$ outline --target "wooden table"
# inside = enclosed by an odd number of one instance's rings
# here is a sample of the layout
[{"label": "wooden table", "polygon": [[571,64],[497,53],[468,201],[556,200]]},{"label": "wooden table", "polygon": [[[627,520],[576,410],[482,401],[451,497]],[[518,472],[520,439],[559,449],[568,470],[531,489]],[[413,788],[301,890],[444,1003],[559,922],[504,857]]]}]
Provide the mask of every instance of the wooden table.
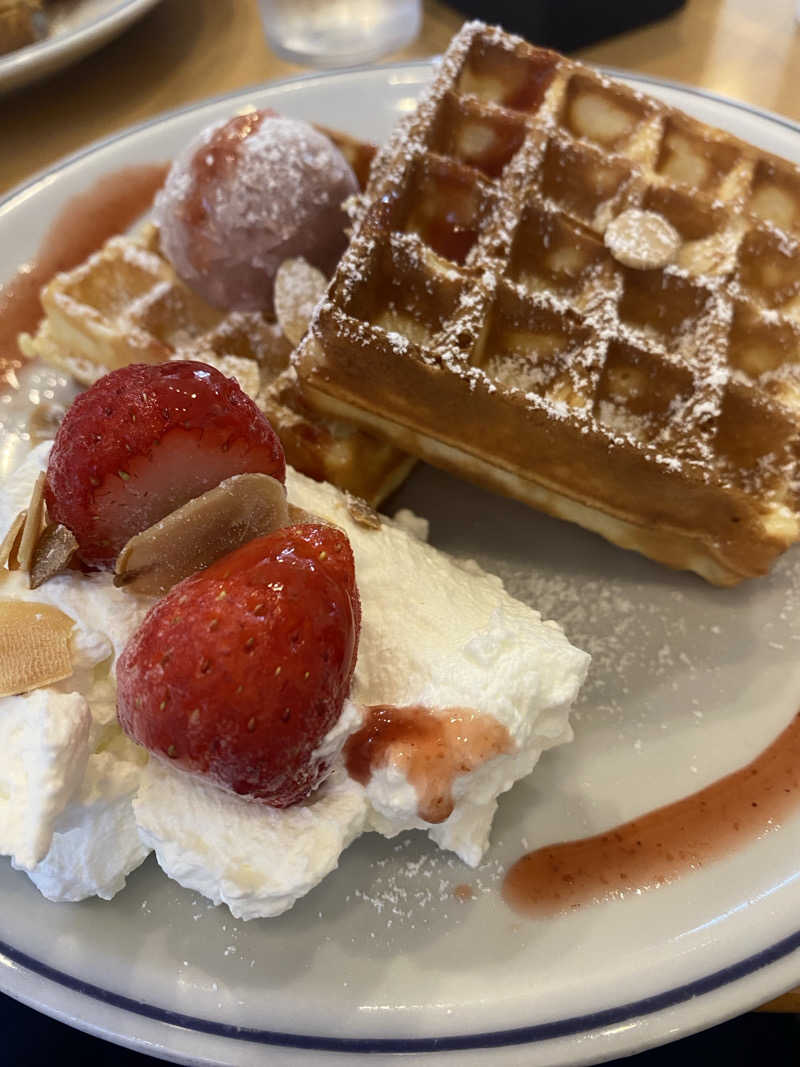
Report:
[{"label": "wooden table", "polygon": [[[166,0],[114,43],[45,82],[0,100],[0,194],[62,156],[94,140],[161,112],[212,95],[293,74],[301,70],[273,55],[263,39],[255,0]],[[794,21],[795,0],[690,0],[682,12],[662,22],[580,52],[589,61],[654,74],[721,92],[800,120],[800,33]],[[457,13],[432,0],[425,0],[425,15],[420,38],[397,57],[420,57],[441,51],[462,20]]]},{"label": "wooden table", "polygon": [[[300,69],[276,57],[264,43],[255,0],[165,0],[117,41],[46,82],[0,100],[0,194],[79,147],[161,112],[202,98],[297,73]],[[586,61],[652,74],[717,91],[800,120],[800,29],[795,22],[795,0],[690,0],[684,10],[666,20],[579,52]],[[442,51],[463,18],[434,0],[426,0],[424,21],[419,39],[395,58],[421,57]],[[766,1006],[769,1010],[800,1011],[799,989]]]}]

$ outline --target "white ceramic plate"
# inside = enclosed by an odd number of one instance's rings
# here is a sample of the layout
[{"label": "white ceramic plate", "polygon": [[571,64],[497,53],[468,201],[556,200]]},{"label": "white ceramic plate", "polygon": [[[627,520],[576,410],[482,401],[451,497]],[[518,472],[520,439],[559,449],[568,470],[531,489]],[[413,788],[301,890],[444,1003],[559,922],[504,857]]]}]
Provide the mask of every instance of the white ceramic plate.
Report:
[{"label": "white ceramic plate", "polygon": [[[12,995],[88,1031],[176,1060],[220,1064],[389,1063],[397,1051],[435,1062],[546,1065],[589,1063],[670,1040],[745,1010],[800,982],[800,814],[730,857],[662,888],[555,919],[530,921],[512,913],[499,896],[503,869],[528,848],[591,834],[697,790],[756,756],[800,708],[800,552],[788,553],[768,578],[723,591],[614,548],[594,536],[423,468],[393,500],[430,517],[433,543],[496,569],[514,592],[563,622],[571,639],[595,654],[592,672],[576,712],[576,742],[544,756],[536,773],[502,800],[487,861],[474,873],[414,835],[390,842],[369,834],[348,850],[338,871],[282,918],[243,924],[165,879],[151,859],[112,903],[49,904],[23,875],[0,863],[0,986]],[[431,66],[419,63],[297,80],[203,104],[111,139],[36,179],[0,204],[0,279],[31,254],[62,204],[98,177],[128,164],[167,159],[199,128],[251,102],[381,140],[430,78]],[[790,123],[706,94],[633,78],[630,82],[784,156],[800,161],[800,129]],[[453,890],[466,882],[475,898],[462,903]]]},{"label": "white ceramic plate", "polygon": [[45,39],[26,47],[0,57],[0,93],[27,85],[72,63],[111,40],[156,4],[160,0],[74,0],[70,4],[62,1],[61,5],[55,5],[51,31]]}]

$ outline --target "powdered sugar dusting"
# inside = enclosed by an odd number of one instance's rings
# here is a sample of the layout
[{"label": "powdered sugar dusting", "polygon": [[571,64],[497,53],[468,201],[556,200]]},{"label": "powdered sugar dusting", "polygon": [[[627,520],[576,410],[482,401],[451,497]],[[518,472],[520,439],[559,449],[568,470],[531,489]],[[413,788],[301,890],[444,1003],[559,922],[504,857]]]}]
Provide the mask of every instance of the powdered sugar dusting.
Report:
[{"label": "powdered sugar dusting", "polygon": [[[436,440],[444,434],[435,417],[451,388],[496,399],[493,416],[501,423],[523,398],[533,426],[546,417],[561,448],[573,429],[604,446],[621,505],[632,514],[658,512],[664,504],[665,478],[705,487],[706,514],[735,510],[751,546],[765,507],[789,506],[795,516],[795,531],[785,528],[786,545],[800,535],[800,517],[793,495],[800,477],[796,428],[783,404],[796,406],[795,390],[776,381],[775,360],[794,362],[796,352],[763,351],[759,322],[785,330],[800,322],[800,248],[797,235],[748,212],[757,151],[571,61],[550,56],[497,29],[469,22],[455,38],[419,108],[399,125],[374,164],[369,187],[360,205],[353,240],[330,289],[333,304],[311,324],[325,363],[319,389],[336,388],[332,334],[367,365],[370,347],[388,343],[398,360],[411,359],[444,369],[451,383],[439,397],[420,398],[420,428]],[[505,469],[519,462],[487,439],[481,457]],[[524,129],[523,142],[507,154],[503,121]],[[703,531],[715,543],[716,567],[729,539],[729,528]],[[536,103],[521,103],[533,69],[542,80]],[[431,314],[408,294],[423,273]],[[391,306],[382,306],[376,279],[391,280]],[[376,405],[368,374],[359,404]],[[582,497],[590,487],[573,485],[565,474],[564,491]],[[465,135],[468,123],[480,119],[482,141]],[[469,146],[491,144],[504,165]],[[397,412],[382,409],[376,414],[405,423],[402,401]],[[623,231],[614,257],[606,250],[615,228]],[[644,257],[647,232],[659,248]],[[455,273],[461,290],[457,300],[449,299]],[[475,443],[465,439],[461,446],[468,457]],[[541,474],[535,464],[527,474],[535,482]],[[447,231],[456,217],[458,241]],[[685,533],[695,539],[701,519]]]},{"label": "powdered sugar dusting", "polygon": [[160,231],[164,251],[182,279],[216,307],[246,310],[271,309],[274,274],[283,261],[300,255],[324,271],[331,272],[346,243],[343,202],[358,190],[357,180],[343,155],[326,136],[305,122],[258,111],[208,128],[177,157],[155,202],[154,217]]}]

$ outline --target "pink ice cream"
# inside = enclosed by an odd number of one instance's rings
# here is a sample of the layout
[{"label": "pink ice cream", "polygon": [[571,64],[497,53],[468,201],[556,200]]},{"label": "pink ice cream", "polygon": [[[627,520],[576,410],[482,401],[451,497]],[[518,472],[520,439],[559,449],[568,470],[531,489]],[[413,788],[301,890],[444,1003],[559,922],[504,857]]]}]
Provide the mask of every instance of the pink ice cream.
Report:
[{"label": "pink ice cream", "polygon": [[344,200],[359,188],[347,161],[329,139],[305,122],[278,116],[270,111],[254,111],[206,129],[177,157],[155,202],[154,218],[160,230],[162,247],[180,277],[211,304],[227,310],[271,310],[274,276],[282,260],[300,255],[329,275],[346,246]]}]

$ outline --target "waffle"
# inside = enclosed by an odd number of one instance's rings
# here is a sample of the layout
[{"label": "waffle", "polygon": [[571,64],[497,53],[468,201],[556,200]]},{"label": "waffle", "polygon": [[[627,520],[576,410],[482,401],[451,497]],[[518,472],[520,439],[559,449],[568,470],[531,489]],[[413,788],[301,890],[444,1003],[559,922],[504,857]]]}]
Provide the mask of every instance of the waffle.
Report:
[{"label": "waffle", "polygon": [[[765,572],[777,555],[800,537],[797,490],[800,335],[800,170],[574,62],[478,23],[470,23],[453,39],[431,88],[378,156],[356,214],[353,239],[294,359],[306,394],[319,411],[352,420],[433,463],[599,533],[611,541],[724,586]],[[665,259],[636,225],[637,214],[675,239]]]},{"label": "waffle", "polygon": [[[291,347],[276,322],[257,312],[224,313],[207,304],[182,283],[160,251],[156,227],[147,224],[137,236],[116,236],[74,270],[57,275],[42,291],[41,299],[45,314],[35,336],[21,335],[20,349],[27,358],[38,358],[71,374],[81,384],[88,385],[109,371],[134,362],[160,362],[172,358],[202,360],[235,377],[260,406],[281,438],[289,464],[317,480],[327,480],[376,506],[405,479],[414,462],[406,454],[341,420],[321,417],[306,406],[289,360]],[[368,166],[368,146],[353,142],[354,151],[362,155],[361,174]]]}]

